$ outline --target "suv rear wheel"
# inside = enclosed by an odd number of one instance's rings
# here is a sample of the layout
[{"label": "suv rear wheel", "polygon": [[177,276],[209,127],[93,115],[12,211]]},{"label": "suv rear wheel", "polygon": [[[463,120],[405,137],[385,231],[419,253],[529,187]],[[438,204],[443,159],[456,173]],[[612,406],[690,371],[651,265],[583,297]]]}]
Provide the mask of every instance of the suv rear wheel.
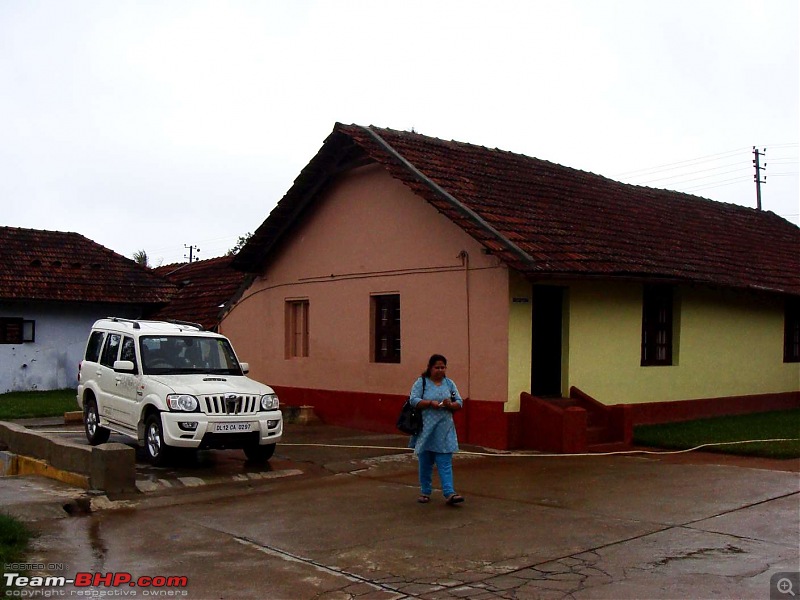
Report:
[{"label": "suv rear wheel", "polygon": [[87,439],[92,446],[98,445],[106,442],[109,438],[111,431],[99,425],[99,415],[97,405],[94,398],[87,398],[84,403],[84,422],[85,432]]},{"label": "suv rear wheel", "polygon": [[248,460],[253,462],[262,463],[270,459],[274,453],[277,444],[262,445],[256,444],[255,445],[245,446],[244,452]]},{"label": "suv rear wheel", "polygon": [[159,414],[152,414],[147,418],[145,428],[145,449],[149,462],[154,466],[161,466],[166,462],[169,451],[169,447],[164,443],[161,419]]}]

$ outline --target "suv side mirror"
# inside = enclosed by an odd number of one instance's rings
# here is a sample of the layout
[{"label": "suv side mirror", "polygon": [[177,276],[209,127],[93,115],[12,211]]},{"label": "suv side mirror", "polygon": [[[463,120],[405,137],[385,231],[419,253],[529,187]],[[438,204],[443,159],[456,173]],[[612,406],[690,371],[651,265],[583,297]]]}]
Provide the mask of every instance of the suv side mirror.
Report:
[{"label": "suv side mirror", "polygon": [[137,371],[133,362],[128,360],[118,360],[114,362],[113,369],[115,372],[134,373]]},{"label": "suv side mirror", "polygon": [[249,373],[249,363],[245,362],[239,362],[243,374],[245,374]]}]

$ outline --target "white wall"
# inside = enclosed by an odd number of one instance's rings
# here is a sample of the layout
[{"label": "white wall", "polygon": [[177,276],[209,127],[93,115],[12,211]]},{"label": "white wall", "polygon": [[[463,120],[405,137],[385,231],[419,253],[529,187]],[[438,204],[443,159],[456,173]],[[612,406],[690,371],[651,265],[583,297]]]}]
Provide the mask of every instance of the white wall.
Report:
[{"label": "white wall", "polygon": [[0,317],[17,317],[35,321],[35,341],[21,344],[0,344],[0,392],[76,388],[78,365],[83,356],[87,338],[92,325],[97,319],[109,316],[132,317],[138,316],[138,310],[130,307],[120,307],[98,304],[71,304],[6,302],[0,304]]}]

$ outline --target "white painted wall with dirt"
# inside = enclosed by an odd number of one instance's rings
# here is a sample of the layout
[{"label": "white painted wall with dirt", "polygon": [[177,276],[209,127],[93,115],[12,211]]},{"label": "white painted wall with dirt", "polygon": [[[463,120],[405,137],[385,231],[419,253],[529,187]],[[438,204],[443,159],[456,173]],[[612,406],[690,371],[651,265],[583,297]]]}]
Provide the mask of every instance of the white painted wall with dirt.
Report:
[{"label": "white painted wall with dirt", "polygon": [[0,317],[18,317],[35,322],[35,341],[18,344],[0,344],[0,392],[63,389],[77,387],[78,365],[83,356],[87,338],[92,325],[97,319],[109,316],[138,317],[138,310],[130,307],[117,307],[99,304],[75,304],[5,302],[0,305]]}]

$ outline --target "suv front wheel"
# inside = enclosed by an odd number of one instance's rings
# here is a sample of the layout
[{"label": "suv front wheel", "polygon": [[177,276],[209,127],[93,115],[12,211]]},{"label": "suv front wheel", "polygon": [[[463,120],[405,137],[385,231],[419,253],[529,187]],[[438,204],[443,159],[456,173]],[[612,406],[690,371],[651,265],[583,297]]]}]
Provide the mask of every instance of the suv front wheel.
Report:
[{"label": "suv front wheel", "polygon": [[270,459],[274,453],[277,444],[273,444],[263,445],[255,444],[244,447],[244,452],[248,460],[255,463],[263,463]]},{"label": "suv front wheel", "polygon": [[84,405],[84,422],[85,432],[87,439],[92,446],[98,445],[106,442],[109,438],[111,431],[99,425],[99,415],[96,401],[92,398],[86,398]]},{"label": "suv front wheel", "polygon": [[161,419],[159,414],[152,414],[147,418],[145,428],[145,449],[149,462],[154,466],[161,466],[166,462],[169,448],[164,442]]}]

